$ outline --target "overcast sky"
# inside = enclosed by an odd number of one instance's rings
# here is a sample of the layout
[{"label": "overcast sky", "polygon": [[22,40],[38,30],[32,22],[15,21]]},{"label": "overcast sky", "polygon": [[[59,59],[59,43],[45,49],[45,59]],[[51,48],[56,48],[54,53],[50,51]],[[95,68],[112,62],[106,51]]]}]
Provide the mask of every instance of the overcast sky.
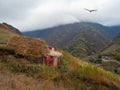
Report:
[{"label": "overcast sky", "polygon": [[[106,25],[120,25],[120,0],[0,0],[0,22],[5,22],[12,25],[17,28],[21,30],[19,31],[27,31],[32,30],[45,28],[63,24],[78,22],[83,21],[88,21],[100,23]],[[90,13],[82,8],[95,9],[99,10],[98,11]]]}]

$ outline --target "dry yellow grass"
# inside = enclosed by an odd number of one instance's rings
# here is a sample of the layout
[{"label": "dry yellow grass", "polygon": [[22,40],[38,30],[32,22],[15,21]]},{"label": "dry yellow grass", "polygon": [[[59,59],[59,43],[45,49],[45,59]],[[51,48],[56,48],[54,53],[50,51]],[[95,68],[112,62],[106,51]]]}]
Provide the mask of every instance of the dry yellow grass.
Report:
[{"label": "dry yellow grass", "polygon": [[[16,58],[13,56],[3,56],[5,57],[0,56],[0,71],[4,71],[2,72],[0,72],[0,77],[1,75],[0,82],[0,90],[41,90],[118,90],[120,89],[119,84],[120,86],[120,76],[117,75],[110,72],[106,71],[103,69],[90,64],[90,63],[85,62],[78,59],[63,51],[62,51],[64,56],[63,58],[67,61],[67,65],[63,68],[61,70],[61,67],[57,68],[46,66],[39,64],[34,64],[29,62],[29,61],[27,62],[23,59]],[[7,71],[8,73],[4,72]]]},{"label": "dry yellow grass", "polygon": [[52,90],[65,90],[65,87],[64,89],[62,83],[61,83],[57,86],[55,86],[55,83],[51,80],[45,80],[39,79],[37,80],[31,77],[28,77],[24,75],[20,74],[12,74],[9,72],[0,72],[0,90],[49,90],[47,89]]},{"label": "dry yellow grass", "polygon": [[39,38],[34,38],[22,36],[16,36],[12,37],[9,41],[8,40],[7,47],[16,51],[16,53],[29,56],[39,56],[39,57],[45,53],[48,53],[49,51],[48,47],[45,42],[45,41]]},{"label": "dry yellow grass", "polygon": [[77,69],[78,76],[79,74],[81,79],[85,79],[85,80],[99,84],[108,86],[112,86],[112,85],[119,88],[120,90],[120,76],[116,74],[113,74],[112,72],[104,70],[102,67],[98,67],[87,62],[80,60],[79,59],[74,57],[67,53],[63,51],[64,54],[63,54],[65,58],[68,62],[68,63],[67,67],[72,70],[73,70],[73,71],[75,74]]}]

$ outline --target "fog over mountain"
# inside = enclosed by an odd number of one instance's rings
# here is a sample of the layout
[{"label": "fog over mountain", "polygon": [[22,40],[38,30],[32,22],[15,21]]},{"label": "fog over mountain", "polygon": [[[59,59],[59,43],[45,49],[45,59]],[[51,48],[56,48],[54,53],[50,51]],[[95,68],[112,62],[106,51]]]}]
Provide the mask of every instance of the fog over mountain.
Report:
[{"label": "fog over mountain", "polygon": [[[4,1],[6,0],[0,0],[0,22],[6,22],[18,28],[22,31],[26,31],[30,30],[41,29],[58,25],[64,24],[77,22],[84,21],[88,21],[100,23],[106,25],[119,25],[120,23],[120,11],[119,7],[120,3],[120,0],[35,0],[37,1],[31,0],[10,0]],[[91,13],[83,9],[85,8],[92,9],[96,9],[99,11],[93,12]]]}]

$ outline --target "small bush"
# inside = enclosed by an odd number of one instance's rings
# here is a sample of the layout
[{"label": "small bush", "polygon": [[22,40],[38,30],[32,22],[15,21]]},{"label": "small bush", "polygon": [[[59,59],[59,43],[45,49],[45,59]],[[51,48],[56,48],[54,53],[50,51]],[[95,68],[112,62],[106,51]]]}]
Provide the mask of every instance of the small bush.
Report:
[{"label": "small bush", "polygon": [[120,53],[115,53],[117,54],[114,54],[115,60],[116,58],[119,62],[120,60]]},{"label": "small bush", "polygon": [[103,60],[99,57],[94,57],[96,58],[90,58],[89,61],[93,63],[101,63],[102,61]]},{"label": "small bush", "polygon": [[67,61],[63,58],[60,62],[60,66],[64,66],[64,68],[67,64]]},{"label": "small bush", "polygon": [[14,55],[15,53],[15,51],[11,49],[8,50],[9,54]]}]

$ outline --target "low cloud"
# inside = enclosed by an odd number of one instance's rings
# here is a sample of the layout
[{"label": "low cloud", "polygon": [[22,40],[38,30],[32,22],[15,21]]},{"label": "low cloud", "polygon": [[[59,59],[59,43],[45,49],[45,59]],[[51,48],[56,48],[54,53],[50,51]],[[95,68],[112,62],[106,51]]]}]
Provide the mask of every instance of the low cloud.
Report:
[{"label": "low cloud", "polygon": [[[18,28],[22,31],[27,31],[32,30],[45,28],[64,24],[77,22],[82,21],[86,21],[97,22],[106,25],[116,25],[120,24],[120,11],[119,7],[120,3],[120,0],[35,0],[37,1],[31,0],[10,0],[4,1],[6,0],[0,0],[0,22],[6,22]],[[95,9],[99,10],[96,12],[90,13],[82,8]]]}]

